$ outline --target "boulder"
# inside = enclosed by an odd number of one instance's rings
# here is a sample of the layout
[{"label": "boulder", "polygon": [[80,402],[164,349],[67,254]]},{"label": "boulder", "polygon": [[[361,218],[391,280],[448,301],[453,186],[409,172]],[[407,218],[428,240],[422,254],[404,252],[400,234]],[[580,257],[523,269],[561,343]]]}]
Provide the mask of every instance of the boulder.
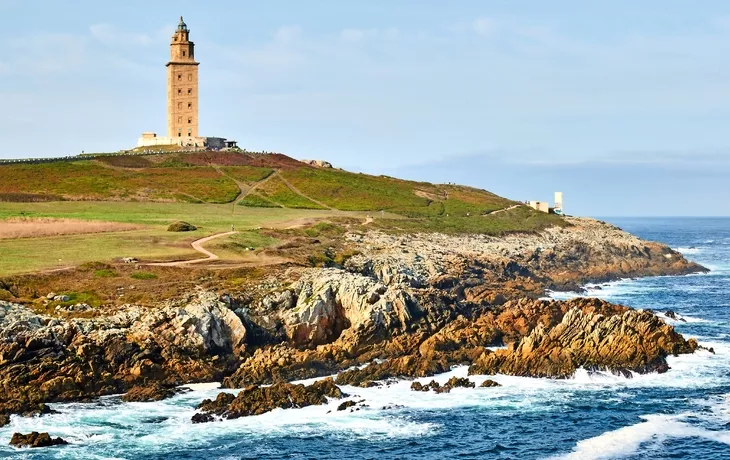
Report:
[{"label": "boulder", "polygon": [[337,408],[337,411],[343,411],[349,408],[357,405],[357,402],[356,402],[352,400],[347,400],[339,405]]},{"label": "boulder", "polygon": [[16,447],[25,447],[34,448],[47,447],[59,445],[66,445],[68,442],[59,437],[53,438],[46,432],[42,433],[32,432],[26,435],[19,433],[14,433],[9,444]]},{"label": "boulder", "polygon": [[487,379],[479,386],[482,388],[498,387],[502,385],[493,380],[489,379]]}]

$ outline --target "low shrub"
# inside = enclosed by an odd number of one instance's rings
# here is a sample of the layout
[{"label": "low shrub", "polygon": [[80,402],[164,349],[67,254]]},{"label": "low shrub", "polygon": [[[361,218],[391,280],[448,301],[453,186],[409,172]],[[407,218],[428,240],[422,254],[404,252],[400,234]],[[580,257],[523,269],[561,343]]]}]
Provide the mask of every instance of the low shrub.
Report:
[{"label": "low shrub", "polygon": [[168,227],[167,231],[174,232],[181,232],[196,231],[197,227],[189,223],[182,221],[178,221],[173,223]]}]

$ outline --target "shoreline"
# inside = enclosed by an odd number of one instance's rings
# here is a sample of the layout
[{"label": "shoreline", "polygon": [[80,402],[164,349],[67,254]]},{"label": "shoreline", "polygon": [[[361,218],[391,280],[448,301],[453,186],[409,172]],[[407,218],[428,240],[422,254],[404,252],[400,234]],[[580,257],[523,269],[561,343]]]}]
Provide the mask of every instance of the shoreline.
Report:
[{"label": "shoreline", "polygon": [[[560,328],[602,327],[601,334],[621,340],[630,348],[640,337],[624,336],[611,317],[639,324],[665,336],[674,349],[642,348],[637,361],[626,361],[618,355],[601,364],[597,348],[581,350],[586,365],[610,368],[618,373],[665,371],[667,354],[693,351],[697,346],[651,315],[604,302],[579,300],[547,302],[534,299],[549,286],[614,275],[618,270],[649,275],[707,270],[664,245],[645,242],[612,226],[587,219],[571,219],[575,228],[548,230],[536,235],[508,235],[503,237],[428,235],[344,234],[342,243],[354,253],[340,268],[290,268],[278,274],[278,281],[245,287],[246,296],[200,289],[184,298],[162,302],[155,308],[125,307],[108,316],[86,319],[40,317],[30,309],[5,303],[0,329],[14,323],[15,330],[1,335],[0,383],[8,396],[21,404],[0,401],[5,413],[45,413],[44,402],[85,401],[109,394],[125,394],[131,389],[143,398],[165,397],[169,387],[218,381],[230,389],[337,374],[337,384],[367,385],[381,378],[436,376],[454,365],[513,366],[511,371],[564,378],[583,366],[579,361],[554,370],[535,360],[533,371],[512,359],[513,348],[485,352],[484,346],[523,347],[545,334],[560,334]],[[32,386],[18,387],[3,379],[19,373]],[[56,372],[40,373],[48,356],[54,357]],[[71,355],[88,361],[89,367],[77,365]],[[371,363],[367,368],[345,370]],[[598,312],[608,316],[599,322]],[[8,323],[10,314],[18,318]]]}]

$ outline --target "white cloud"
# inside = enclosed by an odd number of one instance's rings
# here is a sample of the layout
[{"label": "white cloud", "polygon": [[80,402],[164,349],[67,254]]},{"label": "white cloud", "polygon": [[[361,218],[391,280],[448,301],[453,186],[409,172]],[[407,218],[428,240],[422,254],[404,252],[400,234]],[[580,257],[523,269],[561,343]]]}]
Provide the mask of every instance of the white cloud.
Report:
[{"label": "white cloud", "polygon": [[473,23],[473,30],[479,35],[485,36],[490,35],[494,32],[496,26],[496,22],[491,18],[482,17],[476,19]]}]

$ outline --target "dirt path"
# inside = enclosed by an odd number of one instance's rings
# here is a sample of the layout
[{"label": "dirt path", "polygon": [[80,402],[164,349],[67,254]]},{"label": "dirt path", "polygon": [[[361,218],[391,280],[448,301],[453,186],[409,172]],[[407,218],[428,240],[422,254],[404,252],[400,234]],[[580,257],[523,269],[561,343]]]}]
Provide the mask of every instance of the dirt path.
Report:
[{"label": "dirt path", "polygon": [[150,266],[168,266],[166,267],[180,266],[204,262],[208,262],[220,259],[217,255],[205,249],[202,245],[214,239],[232,235],[239,232],[232,231],[231,232],[219,233],[194,241],[191,245],[193,249],[207,256],[205,258],[189,260],[169,262],[153,263],[143,264]]},{"label": "dirt path", "polygon": [[306,195],[300,191],[295,187],[280,174],[278,170],[271,176],[276,175],[290,190],[304,198],[320,206],[329,210],[337,210],[329,206]]},{"label": "dirt path", "polygon": [[[272,173],[261,181],[257,182],[250,187],[245,193],[236,200],[234,204],[236,205],[250,194],[256,190],[259,186],[263,185],[274,177],[276,173]],[[278,206],[283,208],[284,206],[274,202],[268,198],[262,197],[264,199]]]},{"label": "dirt path", "polygon": [[486,215],[492,215],[500,213],[509,211],[513,209],[515,209],[521,206],[523,206],[519,204],[512,206],[487,213]]}]

